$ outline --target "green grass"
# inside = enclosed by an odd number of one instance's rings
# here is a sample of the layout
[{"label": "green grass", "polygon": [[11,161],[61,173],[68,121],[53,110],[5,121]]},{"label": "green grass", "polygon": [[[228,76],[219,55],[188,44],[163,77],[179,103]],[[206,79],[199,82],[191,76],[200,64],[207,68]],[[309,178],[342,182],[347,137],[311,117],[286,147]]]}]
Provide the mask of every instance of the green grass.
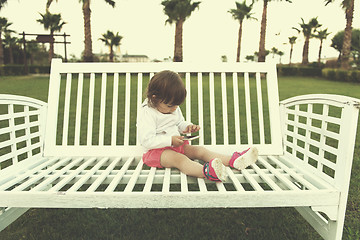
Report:
[{"label": "green grass", "polygon": [[[109,209],[105,210],[97,209],[31,209],[10,226],[0,233],[0,239],[4,240],[23,239],[322,239],[312,228],[294,209],[286,208],[267,208],[265,209]],[[318,93],[328,93],[345,95],[360,98],[360,84],[336,82],[318,78],[290,77],[279,77],[280,100],[303,94]],[[360,234],[359,214],[360,190],[360,131],[358,131],[350,186],[350,190],[346,214],[344,234],[343,239],[358,239]],[[24,95],[47,101],[48,87],[48,76],[29,76],[25,77],[0,77],[0,93]]]}]

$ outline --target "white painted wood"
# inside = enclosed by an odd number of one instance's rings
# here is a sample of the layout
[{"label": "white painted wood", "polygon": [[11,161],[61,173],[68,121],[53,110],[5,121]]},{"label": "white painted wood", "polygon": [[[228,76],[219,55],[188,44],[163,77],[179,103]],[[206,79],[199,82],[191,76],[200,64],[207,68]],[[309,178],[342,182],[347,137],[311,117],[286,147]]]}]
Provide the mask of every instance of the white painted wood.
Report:
[{"label": "white painted wood", "polygon": [[130,117],[130,104],[131,100],[130,91],[130,83],[131,77],[130,73],[127,72],[126,74],[126,78],[125,97],[125,118],[124,137],[124,145],[127,146],[129,145],[129,135]]},{"label": "white painted wood", "polygon": [[251,106],[250,93],[249,78],[249,74],[250,73],[246,72],[244,74],[244,79],[245,97],[245,102],[246,108],[245,106],[246,111],[247,135],[247,142],[250,146],[251,145],[253,144],[252,123]]},{"label": "white painted wood", "polygon": [[235,125],[235,141],[236,145],[240,145],[240,117],[239,119],[240,112],[239,108],[240,106],[239,101],[238,82],[238,77],[236,72],[234,72],[233,75],[233,91],[234,101],[233,105],[234,107]]},{"label": "white painted wood", "polygon": [[222,98],[222,114],[223,122],[222,126],[223,126],[224,145],[228,145],[229,143],[228,129],[228,125],[227,100],[227,96],[226,77],[226,73],[222,72],[221,75],[221,80]]},{"label": "white painted wood", "polygon": [[168,193],[170,190],[170,182],[171,174],[171,170],[170,168],[166,168],[165,171],[164,179],[163,181],[162,192],[164,193]]},{"label": "white painted wood", "polygon": [[212,145],[216,145],[216,131],[215,106],[215,102],[214,83],[214,72],[210,72],[209,75],[209,83],[210,101],[210,116],[211,134],[211,143]]},{"label": "white painted wood", "polygon": [[[239,207],[275,207],[316,206],[318,199],[324,199],[325,204],[330,206],[338,204],[339,192],[333,191],[304,191],[300,198],[298,193],[294,191],[272,192],[274,191],[263,191],[260,195],[258,191],[233,192],[235,191],[223,193],[218,191],[194,192],[190,191],[185,194],[176,192],[165,193],[159,192],[152,192],[147,194],[143,192],[113,192],[109,193],[99,192],[57,192],[53,193],[49,192],[3,192],[0,201],[1,205],[48,208],[95,208],[175,208],[218,208],[222,207],[226,208]],[[23,196],[25,196],[33,200],[29,201]]]},{"label": "white painted wood", "polygon": [[64,111],[63,128],[62,143],[63,145],[67,145],[68,143],[68,139],[69,121],[70,101],[71,91],[72,77],[73,76],[69,73],[68,72],[66,79],[65,94],[64,107]]},{"label": "white painted wood", "polygon": [[88,117],[87,134],[87,145],[92,145],[93,127],[93,122],[94,104],[95,86],[95,74],[93,73],[91,73],[90,78],[89,97]]},{"label": "white painted wood", "polygon": [[111,133],[111,145],[116,145],[117,130],[118,112],[118,108],[119,90],[119,75],[118,73],[114,73],[113,89],[113,93],[112,112]]},{"label": "white painted wood", "polygon": [[26,212],[30,208],[7,208],[3,211],[0,211],[0,232],[3,230],[13,222]]},{"label": "white painted wood", "polygon": [[[203,109],[203,84],[202,73],[199,72],[197,76],[198,82],[198,103],[199,123],[200,126],[204,126]],[[199,139],[199,145],[204,145],[204,131],[203,127],[201,127],[199,133],[200,138]]]},{"label": "white painted wood", "polygon": [[106,101],[106,94],[107,78],[107,74],[105,73],[102,74],[101,89],[101,93],[100,108],[100,112],[99,131],[99,145],[102,146],[104,145],[104,139],[105,123],[105,119],[106,113],[105,115]]},{"label": "white painted wood", "polygon": [[74,171],[70,174],[68,175],[59,182],[49,189],[49,192],[56,192],[60,190],[73,179],[81,172],[86,168],[97,159],[95,158],[90,158],[82,164]]},{"label": "white painted wood", "polygon": [[261,80],[260,73],[257,72],[256,75],[256,82],[257,98],[258,108],[259,126],[260,140],[260,144],[265,144],[265,138],[264,125],[263,106],[263,102],[262,104],[263,99],[262,95]]},{"label": "white painted wood", "polygon": [[142,158],[137,165],[137,166],[134,172],[131,177],[131,178],[127,184],[125,189],[124,190],[125,194],[126,193],[132,192],[133,189],[136,184],[137,180],[139,176],[143,166],[143,163]]},{"label": "white painted wood", "polygon": [[156,171],[156,168],[154,167],[153,166],[150,170],[150,172],[148,176],[144,187],[143,192],[149,193],[151,190],[155,175]]},{"label": "white painted wood", "polygon": [[[138,73],[138,78],[137,95],[137,116],[141,115],[139,114],[140,110],[140,107],[143,101],[143,95],[142,91],[143,83],[143,75],[142,73]],[[140,145],[139,138],[137,134],[136,141],[137,145]]]},{"label": "white painted wood", "polygon": [[75,137],[74,144],[75,146],[80,145],[80,131],[81,117],[82,105],[83,87],[83,75],[81,72],[78,77],[78,83],[76,109],[75,128]]},{"label": "white painted wood", "polygon": [[120,181],[128,169],[130,165],[134,160],[134,158],[132,157],[130,158],[128,158],[128,159],[122,167],[120,171],[117,174],[108,186],[105,191],[106,192],[113,192]]}]

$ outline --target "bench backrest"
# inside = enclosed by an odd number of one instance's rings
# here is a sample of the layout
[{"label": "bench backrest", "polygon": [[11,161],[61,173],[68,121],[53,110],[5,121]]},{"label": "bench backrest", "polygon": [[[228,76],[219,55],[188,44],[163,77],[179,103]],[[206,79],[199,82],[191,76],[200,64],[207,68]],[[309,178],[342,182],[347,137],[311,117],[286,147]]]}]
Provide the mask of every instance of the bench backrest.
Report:
[{"label": "bench backrest", "polygon": [[199,65],[184,63],[64,63],[59,59],[54,59],[51,66],[46,134],[44,150],[45,155],[58,156],[117,156],[141,155],[144,149],[140,146],[136,137],[136,122],[138,107],[143,101],[148,82],[155,73],[164,70],[171,70],[179,73],[183,78],[187,91],[187,98],[181,108],[185,118],[202,126],[200,133],[200,139],[192,143],[202,145],[216,151],[227,153],[251,145],[257,146],[261,154],[282,154],[282,149],[277,78],[275,65],[271,65],[263,63],[223,63],[211,65]]}]

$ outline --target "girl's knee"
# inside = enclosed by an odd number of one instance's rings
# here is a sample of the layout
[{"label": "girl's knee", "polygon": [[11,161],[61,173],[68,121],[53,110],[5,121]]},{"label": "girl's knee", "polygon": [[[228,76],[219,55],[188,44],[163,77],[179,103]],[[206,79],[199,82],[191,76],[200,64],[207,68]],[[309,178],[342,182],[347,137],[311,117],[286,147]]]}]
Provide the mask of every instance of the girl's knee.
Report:
[{"label": "girl's knee", "polygon": [[201,146],[197,146],[187,145],[185,149],[185,155],[192,159],[198,159],[203,160],[205,157],[207,153],[207,149]]},{"label": "girl's knee", "polygon": [[161,155],[160,161],[162,166],[165,167],[172,167],[179,168],[179,164],[180,165],[184,162],[189,160],[188,157],[183,154],[176,152],[172,150],[165,150]]}]

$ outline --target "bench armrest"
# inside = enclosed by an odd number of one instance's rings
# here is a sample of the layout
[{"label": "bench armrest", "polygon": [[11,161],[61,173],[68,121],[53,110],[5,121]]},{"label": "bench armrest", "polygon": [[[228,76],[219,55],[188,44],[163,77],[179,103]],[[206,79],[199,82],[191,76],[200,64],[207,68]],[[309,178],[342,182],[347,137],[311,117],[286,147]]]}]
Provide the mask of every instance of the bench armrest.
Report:
[{"label": "bench armrest", "polygon": [[23,160],[41,156],[43,152],[43,144],[45,125],[47,105],[46,103],[32,98],[5,94],[0,94],[0,169],[3,169]]},{"label": "bench armrest", "polygon": [[354,150],[358,117],[360,104],[360,100],[344,96],[324,94],[312,94],[295,97],[282,101],[280,105],[284,154],[297,165],[323,179],[332,185],[339,189],[348,189]]}]

